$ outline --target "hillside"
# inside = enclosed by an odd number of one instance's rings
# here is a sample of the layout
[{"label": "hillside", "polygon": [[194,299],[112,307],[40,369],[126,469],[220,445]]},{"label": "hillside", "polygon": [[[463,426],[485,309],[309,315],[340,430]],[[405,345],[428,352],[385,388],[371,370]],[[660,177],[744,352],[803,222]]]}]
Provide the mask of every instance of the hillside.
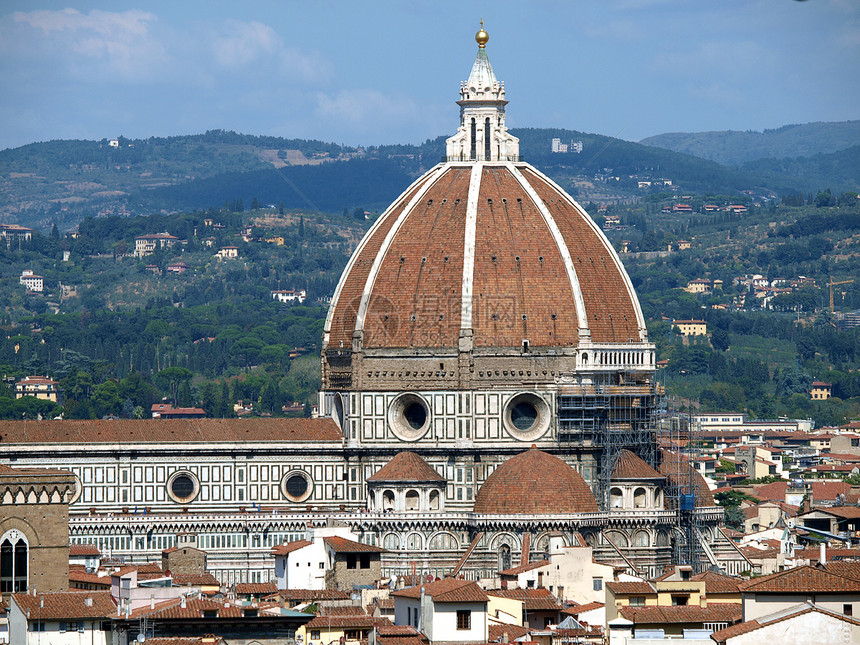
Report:
[{"label": "hillside", "polygon": [[666,133],[642,139],[640,143],[691,155],[729,165],[740,165],[750,161],[766,158],[795,158],[835,152],[860,144],[860,120],[840,122],[819,122],[786,126],[761,132],[751,131],[712,131],[692,133]]}]

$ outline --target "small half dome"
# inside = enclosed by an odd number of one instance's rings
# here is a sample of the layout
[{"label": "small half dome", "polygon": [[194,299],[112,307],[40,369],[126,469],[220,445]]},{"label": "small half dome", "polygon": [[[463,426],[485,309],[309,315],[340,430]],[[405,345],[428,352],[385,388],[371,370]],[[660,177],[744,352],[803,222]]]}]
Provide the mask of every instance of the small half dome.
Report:
[{"label": "small half dome", "polygon": [[585,512],[597,512],[599,508],[590,487],[579,473],[562,460],[545,452],[533,448],[515,456],[496,468],[479,489],[474,506],[474,512],[486,514],[535,514],[539,515],[570,514]]}]

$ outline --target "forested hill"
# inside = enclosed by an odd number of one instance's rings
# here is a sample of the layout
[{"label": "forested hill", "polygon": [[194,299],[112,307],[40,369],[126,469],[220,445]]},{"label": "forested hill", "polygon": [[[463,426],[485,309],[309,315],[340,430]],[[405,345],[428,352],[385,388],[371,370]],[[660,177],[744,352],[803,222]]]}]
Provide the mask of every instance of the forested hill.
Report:
[{"label": "forested hill", "polygon": [[750,161],[767,158],[796,158],[836,152],[860,144],[860,120],[839,122],[820,122],[790,125],[761,132],[751,131],[713,131],[690,133],[666,133],[642,139],[640,143],[687,154],[729,165],[739,165]]},{"label": "forested hill", "polygon": [[[253,136],[217,130],[198,135],[140,140],[54,141],[0,151],[0,221],[16,223],[48,232],[55,223],[61,231],[74,229],[85,216],[143,215],[155,212],[173,213],[193,209],[219,208],[230,202],[256,203],[334,213],[361,208],[381,210],[425,170],[439,162],[444,153],[444,136],[416,145],[395,145],[349,148],[326,142]],[[511,130],[520,140],[522,156],[584,201],[631,201],[644,195],[640,183],[671,186],[682,194],[709,193],[737,195],[744,191],[780,195],[831,188],[834,194],[857,189],[859,156],[855,149],[803,159],[761,161],[734,168],[687,154],[599,135],[568,130],[523,128]],[[581,153],[552,153],[552,139],[583,144]]]}]

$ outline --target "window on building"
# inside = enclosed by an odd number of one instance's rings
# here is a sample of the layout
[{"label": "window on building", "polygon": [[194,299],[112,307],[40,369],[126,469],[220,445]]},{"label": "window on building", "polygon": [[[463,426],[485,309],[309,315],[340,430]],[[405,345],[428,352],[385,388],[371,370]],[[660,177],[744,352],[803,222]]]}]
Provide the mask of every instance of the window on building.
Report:
[{"label": "window on building", "polygon": [[361,554],[360,561],[359,565],[361,569],[370,569],[370,554]]},{"label": "window on building", "polygon": [[362,630],[353,629],[351,630],[345,630],[345,636],[346,640],[362,640]]},{"label": "window on building", "polygon": [[471,610],[457,610],[457,630],[467,630],[471,629]]},{"label": "window on building", "polygon": [[635,597],[629,597],[629,606],[645,606],[645,598],[641,596]]},{"label": "window on building", "polygon": [[320,630],[311,630],[311,632],[310,636],[311,640],[320,640],[321,636],[320,635]]},{"label": "window on building", "polygon": [[357,568],[357,558],[356,554],[350,553],[346,555],[346,565],[347,569],[353,569]]},{"label": "window on building", "polygon": [[845,603],[847,604],[843,604],[843,615],[845,616],[849,616],[849,617],[853,616],[853,605],[849,603]]},{"label": "window on building", "polygon": [[27,591],[28,570],[28,545],[24,537],[16,529],[8,532],[0,544],[0,593],[10,593]]},{"label": "window on building", "polygon": [[596,591],[602,591],[603,587],[603,582],[602,578],[593,578],[593,590]]},{"label": "window on building", "polygon": [[46,625],[45,621],[41,621],[37,620],[32,622],[30,631],[35,632],[46,632]]},{"label": "window on building", "polygon": [[672,595],[672,606],[684,606],[688,605],[689,599],[689,595]]}]

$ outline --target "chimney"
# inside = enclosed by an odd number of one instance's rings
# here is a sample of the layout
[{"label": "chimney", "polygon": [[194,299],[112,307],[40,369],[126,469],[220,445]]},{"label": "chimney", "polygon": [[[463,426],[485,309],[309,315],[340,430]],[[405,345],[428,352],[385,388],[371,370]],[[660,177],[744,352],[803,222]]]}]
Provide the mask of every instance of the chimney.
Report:
[{"label": "chimney", "polygon": [[180,598],[180,608],[185,609],[186,607],[186,596],[184,595],[183,594]]},{"label": "chimney", "polygon": [[151,594],[150,597],[150,608],[151,610],[155,608],[155,603],[154,594]]},{"label": "chimney", "polygon": [[86,607],[92,607],[93,605],[93,598],[91,597],[87,597],[84,599],[84,603]]},{"label": "chimney", "polygon": [[826,546],[824,542],[820,543],[819,565],[826,566],[827,563],[826,558]]}]

